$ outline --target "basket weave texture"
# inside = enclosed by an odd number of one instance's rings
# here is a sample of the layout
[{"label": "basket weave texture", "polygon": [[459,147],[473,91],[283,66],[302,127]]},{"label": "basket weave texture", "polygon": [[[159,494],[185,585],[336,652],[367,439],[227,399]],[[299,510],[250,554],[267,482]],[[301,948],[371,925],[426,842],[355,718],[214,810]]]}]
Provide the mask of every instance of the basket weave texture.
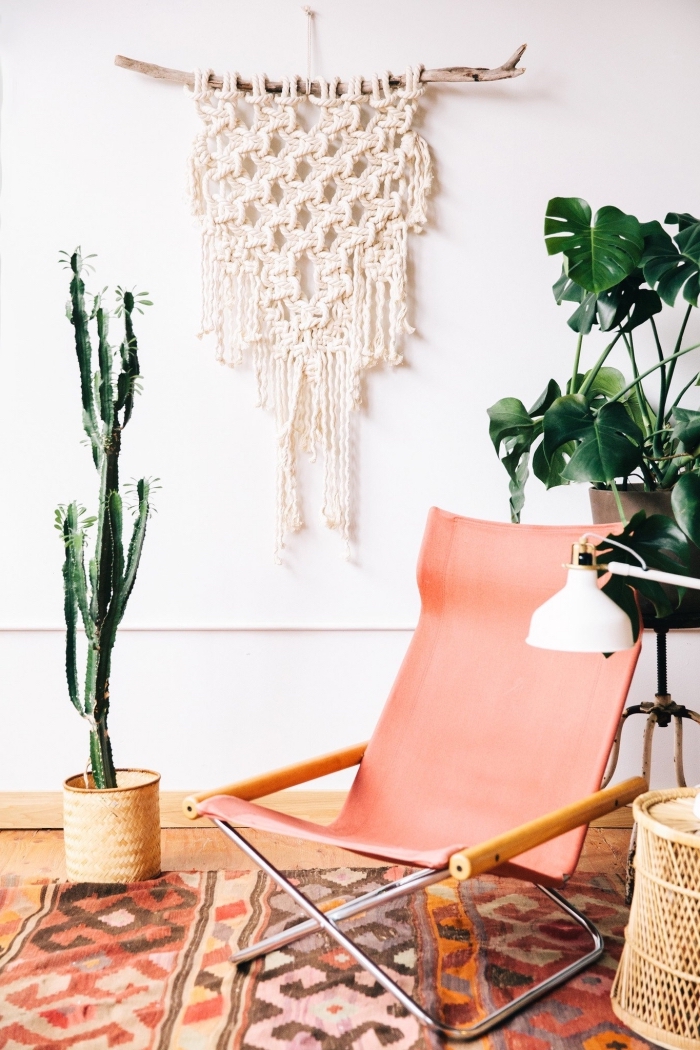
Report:
[{"label": "basket weave texture", "polygon": [[628,925],[625,932],[625,945],[611,994],[614,1013],[633,1031],[660,1046],[674,1050],[700,1050],[700,835],[680,831],[654,819],[650,812],[654,805],[695,795],[695,788],[649,792],[636,799],[633,809],[638,828],[635,889]]},{"label": "basket weave texture", "polygon": [[75,882],[120,883],[141,881],[152,878],[160,872],[161,857],[160,846],[159,775],[151,770],[117,770],[117,788],[97,790],[90,775],[86,789],[84,775],[69,777],[64,784],[64,837],[68,880]]}]

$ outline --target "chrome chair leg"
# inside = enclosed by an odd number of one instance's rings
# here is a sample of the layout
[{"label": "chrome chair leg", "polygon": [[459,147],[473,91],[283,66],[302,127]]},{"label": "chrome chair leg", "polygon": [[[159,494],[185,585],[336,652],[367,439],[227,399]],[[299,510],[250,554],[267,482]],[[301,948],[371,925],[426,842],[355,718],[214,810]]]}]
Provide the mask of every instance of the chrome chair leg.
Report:
[{"label": "chrome chair leg", "polygon": [[[478,1038],[551,990],[564,983],[600,958],[604,952],[604,942],[601,934],[592,923],[556,891],[538,886],[555,904],[563,910],[592,937],[594,948],[580,959],[570,964],[472,1026],[460,1028],[444,1024],[429,1014],[397,984],[360,948],[338,928],[331,913],[323,913],[294,886],[235,829],[223,821],[215,819],[214,823],[252,860],[274,880],[315,923],[315,928],[322,928],[347,951],[384,989],[392,994],[409,1013],[425,1026],[453,1040],[466,1041]],[[444,877],[444,871],[435,874]]]},{"label": "chrome chair leg", "polygon": [[[362,895],[325,912],[326,917],[336,922],[348,918],[361,912],[443,880],[449,876],[449,869],[438,870],[430,869],[422,869],[403,878]],[[309,918],[237,952],[231,957],[231,961],[237,964],[249,961],[276,949],[287,945],[319,929],[318,921]]]}]

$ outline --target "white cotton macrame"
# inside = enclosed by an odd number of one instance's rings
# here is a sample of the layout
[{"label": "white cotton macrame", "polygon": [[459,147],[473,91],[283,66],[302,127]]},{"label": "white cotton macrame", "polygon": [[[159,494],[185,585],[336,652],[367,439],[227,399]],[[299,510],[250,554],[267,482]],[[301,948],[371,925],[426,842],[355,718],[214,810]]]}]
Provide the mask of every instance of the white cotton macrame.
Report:
[{"label": "white cotton macrame", "polygon": [[[363,96],[361,78],[352,78],[345,94],[337,95],[338,81],[320,82],[320,97],[298,96],[296,79],[284,80],[280,95],[267,91],[265,75],[252,77],[252,92],[239,91],[237,74],[225,74],[220,90],[209,86],[210,72],[196,72],[193,100],[205,126],[195,140],[189,167],[192,208],[202,224],[203,332],[216,334],[218,359],[233,367],[251,352],[261,404],[275,412],[279,444],[276,551],[283,547],[286,532],[302,527],[296,472],[298,451],[322,455],[324,464],[323,519],[348,542],[350,525],[350,412],[361,404],[361,371],[379,362],[401,363],[400,334],[412,331],[406,317],[407,230],[420,231],[425,222],[425,200],[432,180],[428,146],[410,127],[421,94],[420,68],[409,68],[403,88],[391,89],[388,75],[373,78],[373,93]],[[318,118],[307,131],[299,118],[299,104],[317,106]],[[312,290],[304,291],[307,274]]]}]

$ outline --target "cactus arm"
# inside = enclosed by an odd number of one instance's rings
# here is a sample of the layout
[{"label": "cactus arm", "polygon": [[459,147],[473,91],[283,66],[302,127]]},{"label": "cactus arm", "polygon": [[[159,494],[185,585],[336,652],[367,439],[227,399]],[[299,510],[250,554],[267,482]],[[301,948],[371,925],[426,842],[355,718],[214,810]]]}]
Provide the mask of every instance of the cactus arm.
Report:
[{"label": "cactus arm", "polygon": [[[90,613],[84,558],[85,532],[80,519],[80,510],[74,501],[64,511],[62,529],[65,549],[64,572],[64,606],[66,626],[66,669],[70,699],[81,715],[91,714],[94,706],[96,660],[99,649],[99,637]],[[81,703],[78,687],[76,651],[77,616],[79,611],[88,641],[88,651],[84,695]]]},{"label": "cactus arm", "polygon": [[94,555],[90,565],[91,589],[91,605],[90,610],[93,621],[100,625],[103,621],[108,607],[111,590],[110,582],[111,572],[105,577],[102,571],[103,556],[109,557],[110,552],[105,535],[107,496],[107,457],[103,457],[100,476],[99,510],[97,518],[97,530],[95,544]]},{"label": "cactus arm", "polygon": [[[118,493],[119,483],[118,460],[120,450],[121,430],[115,425],[104,454],[101,474],[100,495],[100,507],[95,555],[95,575],[97,587],[93,594],[92,608],[94,621],[101,627],[107,616],[113,594],[113,582],[115,577],[114,558],[114,544],[111,529],[111,496]],[[118,541],[121,545],[121,529]]]},{"label": "cactus arm", "polygon": [[96,312],[99,336],[99,372],[95,378],[99,393],[100,409],[104,424],[104,438],[100,436],[99,457],[100,481],[99,509],[95,553],[90,565],[91,591],[90,614],[94,623],[101,625],[107,614],[112,594],[111,582],[113,573],[112,554],[112,545],[108,527],[110,493],[119,489],[118,461],[120,446],[120,428],[114,424],[111,351],[107,342],[107,317],[100,306]]},{"label": "cactus arm", "polygon": [[134,307],[134,297],[132,293],[125,292],[122,300],[124,311],[125,335],[120,347],[122,370],[119,379],[119,393],[117,405],[118,409],[124,408],[122,427],[125,427],[131,418],[134,402],[135,384],[140,372],[137,341],[133,326],[132,316]]},{"label": "cactus arm", "polygon": [[91,597],[90,612],[93,621],[99,625],[103,621],[108,606],[110,594],[109,589],[105,594],[104,585],[105,581],[101,571],[102,563],[102,556],[105,549],[105,529],[107,497],[107,459],[103,454],[100,470],[99,511],[97,517],[97,526],[94,555],[90,562]]},{"label": "cactus arm", "polygon": [[110,613],[113,606],[119,606],[123,586],[124,566],[124,555],[122,538],[123,530],[123,512],[121,496],[118,491],[111,491],[109,501],[109,523],[113,549],[112,570],[113,577],[112,582],[112,590],[113,598],[110,604]]},{"label": "cactus arm", "polygon": [[122,507],[121,498],[118,492],[114,491],[109,494],[107,507],[108,519],[106,523],[105,533],[112,547],[111,562],[112,568],[111,597],[106,615],[100,629],[100,648],[96,679],[96,687],[94,713],[97,722],[105,721],[109,708],[109,683],[112,651],[116,638],[123,585],[123,574],[124,558],[122,542]]},{"label": "cactus arm", "polygon": [[[94,623],[96,610],[93,611],[93,604],[96,600],[97,584],[97,559],[95,555],[89,561],[89,566],[90,602],[90,616]],[[99,524],[98,526],[98,542],[95,549],[99,549]],[[101,518],[98,518],[98,523],[101,524]]]},{"label": "cactus arm", "polygon": [[111,434],[114,423],[113,388],[112,383],[112,368],[113,360],[111,348],[108,342],[108,315],[100,305],[96,311],[98,335],[99,389],[100,416],[105,426],[105,433]]},{"label": "cactus arm", "polygon": [[66,562],[69,566],[70,586],[73,593],[75,604],[80,613],[81,619],[89,642],[93,642],[95,635],[95,626],[90,614],[84,559],[85,534],[79,523],[77,505],[74,503],[69,506],[71,537],[68,542]]},{"label": "cactus arm", "polygon": [[70,264],[73,275],[70,286],[70,319],[75,331],[75,343],[80,375],[83,412],[83,425],[91,444],[94,463],[98,466],[100,454],[100,435],[94,400],[91,362],[92,358],[92,349],[88,327],[88,314],[86,310],[84,297],[85,289],[80,273],[82,260],[77,249],[71,256]]},{"label": "cactus arm", "polygon": [[74,552],[74,539],[71,521],[71,513],[75,505],[71,505],[67,510],[63,520],[63,526],[62,530],[65,550],[63,570],[64,586],[64,611],[66,627],[66,642],[65,661],[67,682],[70,701],[80,714],[84,714],[79,694],[77,669],[76,644],[78,604],[74,586],[74,574],[73,570]]},{"label": "cactus arm", "polygon": [[84,694],[84,708],[87,715],[94,714],[97,673],[99,659],[100,645],[99,635],[95,634],[94,640],[89,644],[87,655]]},{"label": "cactus arm", "polygon": [[126,568],[122,591],[119,621],[122,618],[136,578],[142,552],[150,509],[150,482],[144,478],[137,483],[138,511],[129,545]]},{"label": "cactus arm", "polygon": [[96,786],[105,788],[116,786],[116,777],[107,727],[112,650],[116,639],[123,582],[124,559],[122,541],[122,510],[121,497],[117,491],[111,491],[108,496],[105,510],[107,515],[104,533],[112,547],[110,562],[112,569],[111,597],[106,615],[100,629],[100,641],[95,670],[95,688],[93,714],[97,728],[91,736],[91,757],[93,750],[99,750],[98,767],[93,764]]}]

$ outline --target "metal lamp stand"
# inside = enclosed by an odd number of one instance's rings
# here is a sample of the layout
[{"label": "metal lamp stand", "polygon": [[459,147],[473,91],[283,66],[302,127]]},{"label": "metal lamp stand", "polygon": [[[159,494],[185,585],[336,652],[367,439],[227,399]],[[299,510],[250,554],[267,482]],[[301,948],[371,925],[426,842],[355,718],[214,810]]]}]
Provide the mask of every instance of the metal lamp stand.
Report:
[{"label": "metal lamp stand", "polygon": [[[667,675],[667,636],[669,628],[654,626],[657,650],[657,690],[654,701],[645,702],[627,707],[621,717],[605,775],[601,786],[605,787],[613,777],[618,761],[622,731],[626,720],[632,715],[644,713],[647,717],[643,740],[642,763],[641,774],[648,782],[651,768],[653,737],[655,727],[666,728],[674,718],[675,736],[674,761],[677,784],[681,787],[686,786],[683,762],[683,719],[689,719],[700,724],[700,713],[676,703],[668,692]],[[634,886],[634,871],[633,864],[636,847],[636,823],[632,831],[628,855],[626,894],[626,902],[630,905]]]}]

